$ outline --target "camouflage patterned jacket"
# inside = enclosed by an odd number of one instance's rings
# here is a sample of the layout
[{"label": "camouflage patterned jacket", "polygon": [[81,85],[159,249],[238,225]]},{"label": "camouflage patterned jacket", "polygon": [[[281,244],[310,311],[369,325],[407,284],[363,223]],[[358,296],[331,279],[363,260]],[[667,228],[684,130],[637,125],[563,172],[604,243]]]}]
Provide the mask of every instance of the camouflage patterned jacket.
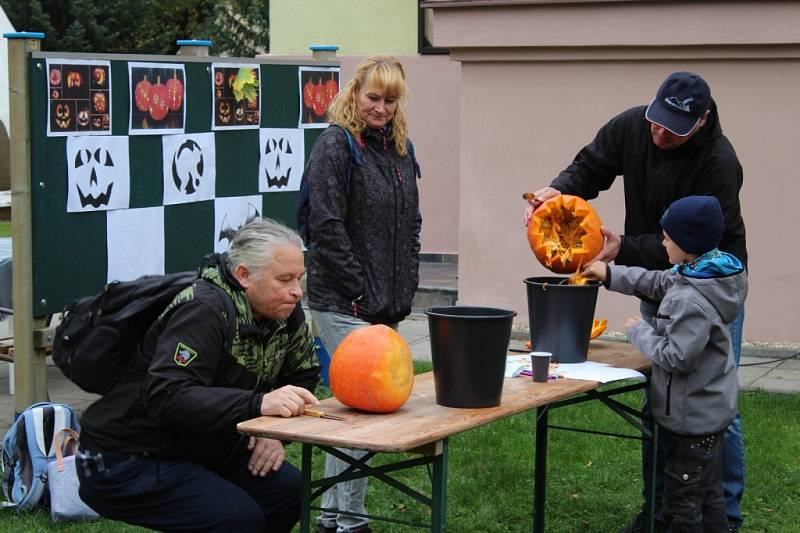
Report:
[{"label": "camouflage patterned jacket", "polygon": [[[146,376],[118,386],[90,407],[82,418],[82,445],[93,451],[107,450],[158,454],[162,457],[195,460],[212,468],[231,454],[235,446],[242,452],[247,442],[236,434],[235,425],[240,421],[259,416],[262,398],[265,393],[289,383],[313,391],[319,380],[319,364],[315,355],[313,341],[300,304],[288,319],[256,321],[241,287],[222,266],[224,256],[209,256],[200,279],[180,293],[149,330],[139,347],[141,358],[150,361]],[[236,307],[235,330],[232,338],[224,299],[231,297]]]}]

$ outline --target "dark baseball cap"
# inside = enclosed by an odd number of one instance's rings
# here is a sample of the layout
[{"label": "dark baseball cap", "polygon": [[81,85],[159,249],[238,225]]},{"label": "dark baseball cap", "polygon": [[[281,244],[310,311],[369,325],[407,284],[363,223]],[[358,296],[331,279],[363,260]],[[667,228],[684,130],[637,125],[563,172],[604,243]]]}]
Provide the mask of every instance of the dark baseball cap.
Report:
[{"label": "dark baseball cap", "polygon": [[711,98],[709,86],[699,75],[689,72],[674,72],[667,77],[658,89],[656,97],[650,103],[645,114],[647,120],[658,125],[679,136],[686,136],[694,129],[710,106]]}]

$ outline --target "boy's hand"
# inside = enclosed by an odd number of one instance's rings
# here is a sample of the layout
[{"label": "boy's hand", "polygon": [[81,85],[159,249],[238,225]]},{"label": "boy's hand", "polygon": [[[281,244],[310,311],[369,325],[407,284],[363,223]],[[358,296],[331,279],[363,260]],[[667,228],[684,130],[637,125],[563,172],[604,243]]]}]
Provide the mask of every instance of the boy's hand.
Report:
[{"label": "boy's hand", "polygon": [[599,281],[604,282],[606,278],[606,272],[607,266],[605,262],[599,261],[594,261],[583,269],[582,274],[584,277]]},{"label": "boy's hand", "polygon": [[629,331],[640,322],[643,320],[640,316],[635,316],[637,317],[633,317],[626,320],[625,325],[626,329]]}]

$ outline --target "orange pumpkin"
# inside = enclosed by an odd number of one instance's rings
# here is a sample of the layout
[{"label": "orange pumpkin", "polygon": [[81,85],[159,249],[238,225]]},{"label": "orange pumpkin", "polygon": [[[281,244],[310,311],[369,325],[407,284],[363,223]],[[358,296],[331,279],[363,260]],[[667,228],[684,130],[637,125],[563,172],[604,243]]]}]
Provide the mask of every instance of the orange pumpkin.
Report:
[{"label": "orange pumpkin", "polygon": [[590,339],[595,339],[605,331],[607,326],[607,319],[602,319],[600,320],[594,319],[590,335]]},{"label": "orange pumpkin", "polygon": [[604,239],[601,230],[601,222],[595,210],[584,200],[575,196],[562,194],[544,202],[533,213],[528,226],[527,236],[532,251],[543,266],[556,273],[573,273],[596,257],[603,247]]},{"label": "orange pumpkin", "polygon": [[371,325],[352,331],[341,343],[333,354],[329,369],[329,379],[331,391],[340,402],[348,406],[370,412],[387,413],[399,409],[408,399],[412,391],[414,376],[411,352],[407,344],[396,331],[386,325]]}]

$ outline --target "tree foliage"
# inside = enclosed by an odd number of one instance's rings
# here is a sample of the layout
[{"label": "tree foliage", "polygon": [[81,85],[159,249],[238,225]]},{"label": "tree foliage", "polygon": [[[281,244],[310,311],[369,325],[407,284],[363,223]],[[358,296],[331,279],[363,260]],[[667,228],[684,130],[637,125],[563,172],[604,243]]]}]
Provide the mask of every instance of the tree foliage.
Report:
[{"label": "tree foliage", "polygon": [[212,39],[211,54],[248,57],[268,50],[268,0],[0,0],[1,5],[17,31],[42,31],[47,36],[42,44],[43,50],[77,52],[174,54],[177,50],[176,39]]}]

